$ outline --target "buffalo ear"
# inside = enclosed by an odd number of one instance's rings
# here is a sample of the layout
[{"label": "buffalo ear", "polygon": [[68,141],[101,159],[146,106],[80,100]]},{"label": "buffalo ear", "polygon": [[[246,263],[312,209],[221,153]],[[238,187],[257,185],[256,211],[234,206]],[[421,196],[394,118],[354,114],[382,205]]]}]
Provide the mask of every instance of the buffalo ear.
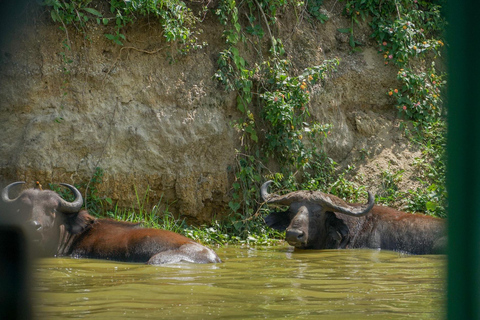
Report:
[{"label": "buffalo ear", "polygon": [[327,217],[326,222],[327,239],[326,248],[331,249],[345,248],[349,241],[349,230],[345,223],[341,219],[337,218],[333,212],[326,212]]},{"label": "buffalo ear", "polygon": [[270,227],[277,230],[281,231],[285,231],[288,226],[289,226],[290,222],[290,220],[288,212],[273,212],[268,215],[268,216],[264,218],[265,223]]},{"label": "buffalo ear", "polygon": [[80,212],[74,214],[70,214],[66,215],[65,222],[65,226],[68,232],[72,234],[78,234],[82,232],[90,226],[95,222],[95,218],[88,214],[89,213],[85,210],[81,210]]}]

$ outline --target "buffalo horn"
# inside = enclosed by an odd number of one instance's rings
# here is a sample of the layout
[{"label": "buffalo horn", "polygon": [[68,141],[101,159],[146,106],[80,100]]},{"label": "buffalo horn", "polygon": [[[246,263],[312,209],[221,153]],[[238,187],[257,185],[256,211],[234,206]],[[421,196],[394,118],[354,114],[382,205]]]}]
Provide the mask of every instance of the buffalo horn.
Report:
[{"label": "buffalo horn", "polygon": [[74,213],[79,212],[79,211],[83,205],[83,198],[81,194],[78,189],[71,185],[64,183],[60,183],[60,185],[64,186],[71,190],[74,194],[75,198],[73,202],[69,202],[61,198],[60,199],[59,210],[65,213]]},{"label": "buffalo horn", "polygon": [[268,201],[271,195],[269,194],[268,193],[268,188],[271,183],[273,183],[273,181],[271,180],[267,181],[266,181],[261,187],[260,191],[262,199],[266,202],[270,202]]},{"label": "buffalo horn", "polygon": [[2,190],[1,197],[3,202],[6,203],[11,203],[15,201],[17,199],[10,199],[9,196],[9,189],[13,187],[20,184],[25,184],[25,182],[23,181],[17,181],[19,182],[15,182],[8,185]]},{"label": "buffalo horn", "polygon": [[372,208],[374,204],[374,196],[368,191],[368,201],[366,204],[358,206],[352,205],[335,196],[323,193],[319,191],[296,191],[283,195],[269,194],[267,190],[269,185],[274,181],[269,180],[263,184],[260,191],[263,199],[267,203],[283,205],[290,205],[295,202],[305,202],[313,204],[321,205],[325,211],[331,211],[341,213],[352,216],[359,217],[367,214]]}]

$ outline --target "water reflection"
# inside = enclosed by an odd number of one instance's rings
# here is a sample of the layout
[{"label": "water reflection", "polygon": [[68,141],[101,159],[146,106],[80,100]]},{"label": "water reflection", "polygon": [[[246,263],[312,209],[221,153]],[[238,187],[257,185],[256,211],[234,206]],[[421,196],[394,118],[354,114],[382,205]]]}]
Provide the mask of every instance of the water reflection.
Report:
[{"label": "water reflection", "polygon": [[152,266],[81,259],[46,259],[41,261],[36,270],[35,311],[40,319],[69,318],[110,319],[121,317],[132,319],[140,318],[173,319],[215,319],[276,318],[329,319],[347,318],[352,319],[436,319],[444,317],[443,305],[445,256],[413,256],[387,251],[361,250],[294,251],[289,247],[262,247],[254,248],[224,247],[216,250],[224,263],[214,265],[182,264],[162,266]]}]

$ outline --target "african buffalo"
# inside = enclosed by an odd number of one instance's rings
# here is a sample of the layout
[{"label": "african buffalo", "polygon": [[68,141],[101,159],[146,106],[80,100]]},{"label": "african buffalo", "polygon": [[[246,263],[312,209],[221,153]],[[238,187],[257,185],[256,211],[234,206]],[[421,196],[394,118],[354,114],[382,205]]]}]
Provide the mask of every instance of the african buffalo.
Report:
[{"label": "african buffalo", "polygon": [[368,201],[365,205],[357,204],[349,204],[335,196],[316,191],[297,191],[283,195],[269,194],[267,190],[272,181],[266,181],[261,188],[261,196],[266,203],[290,206],[286,212],[274,212],[265,218],[266,225],[278,230],[286,230],[286,241],[295,248],[310,249],[365,248],[392,250],[415,254],[423,254],[442,253],[446,250],[445,223],[443,219],[417,214],[406,213],[387,207],[374,205],[374,197],[368,191]]},{"label": "african buffalo", "polygon": [[75,196],[75,200],[69,202],[63,199],[55,191],[35,189],[28,189],[21,192],[17,198],[11,200],[8,193],[11,188],[25,182],[15,182],[4,188],[1,194],[1,199],[5,205],[3,215],[15,224],[21,224],[36,246],[35,251],[41,251],[41,256],[70,256],[80,258],[90,258],[153,264],[174,263],[182,261],[197,263],[215,263],[221,261],[214,251],[195,242],[179,234],[170,231],[141,227],[137,224],[104,219],[97,219],[88,214],[87,210],[80,210],[83,204],[82,194],[74,187],[68,184],[60,184],[71,190]]}]

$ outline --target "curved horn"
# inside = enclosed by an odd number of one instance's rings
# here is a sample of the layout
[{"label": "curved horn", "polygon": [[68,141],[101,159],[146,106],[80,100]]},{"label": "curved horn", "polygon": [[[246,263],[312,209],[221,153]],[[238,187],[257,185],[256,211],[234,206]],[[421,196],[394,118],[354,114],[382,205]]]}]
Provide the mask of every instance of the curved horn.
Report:
[{"label": "curved horn", "polygon": [[337,212],[352,216],[358,217],[366,215],[372,208],[375,202],[372,194],[368,191],[368,200],[366,204],[362,205],[352,205],[335,196],[318,191],[297,191],[289,193],[285,195],[268,194],[267,190],[269,185],[274,181],[266,181],[261,188],[261,195],[264,201],[275,204],[286,205],[290,205],[295,202],[305,202],[320,205],[324,208],[325,211],[330,211]]},{"label": "curved horn", "polygon": [[75,198],[73,202],[69,202],[61,198],[60,199],[59,210],[65,213],[75,213],[79,212],[79,211],[83,205],[83,198],[81,194],[78,189],[73,186],[69,184],[64,183],[60,183],[60,185],[64,186],[71,190],[74,194]]},{"label": "curved horn", "polygon": [[307,201],[314,203],[319,204],[326,208],[326,211],[330,211],[337,212],[356,217],[360,217],[368,214],[372,208],[375,202],[374,196],[368,191],[368,200],[366,204],[360,205],[352,205],[337,197],[332,195],[327,194],[317,191],[311,193],[311,195]]},{"label": "curved horn", "polygon": [[17,198],[13,199],[10,199],[9,196],[9,189],[13,187],[20,184],[25,184],[25,182],[23,181],[17,181],[19,182],[15,182],[8,185],[2,190],[1,197],[2,201],[6,203],[10,203],[14,202]]},{"label": "curved horn", "polygon": [[295,202],[300,202],[306,199],[301,195],[309,191],[299,191],[293,192],[283,195],[269,194],[267,190],[269,186],[274,181],[270,180],[262,184],[260,191],[261,195],[263,199],[266,203],[284,205],[289,205]]},{"label": "curved horn", "polygon": [[262,199],[266,202],[268,202],[269,198],[272,195],[268,194],[268,186],[274,181],[270,180],[268,181],[266,181],[261,187],[260,191]]}]

